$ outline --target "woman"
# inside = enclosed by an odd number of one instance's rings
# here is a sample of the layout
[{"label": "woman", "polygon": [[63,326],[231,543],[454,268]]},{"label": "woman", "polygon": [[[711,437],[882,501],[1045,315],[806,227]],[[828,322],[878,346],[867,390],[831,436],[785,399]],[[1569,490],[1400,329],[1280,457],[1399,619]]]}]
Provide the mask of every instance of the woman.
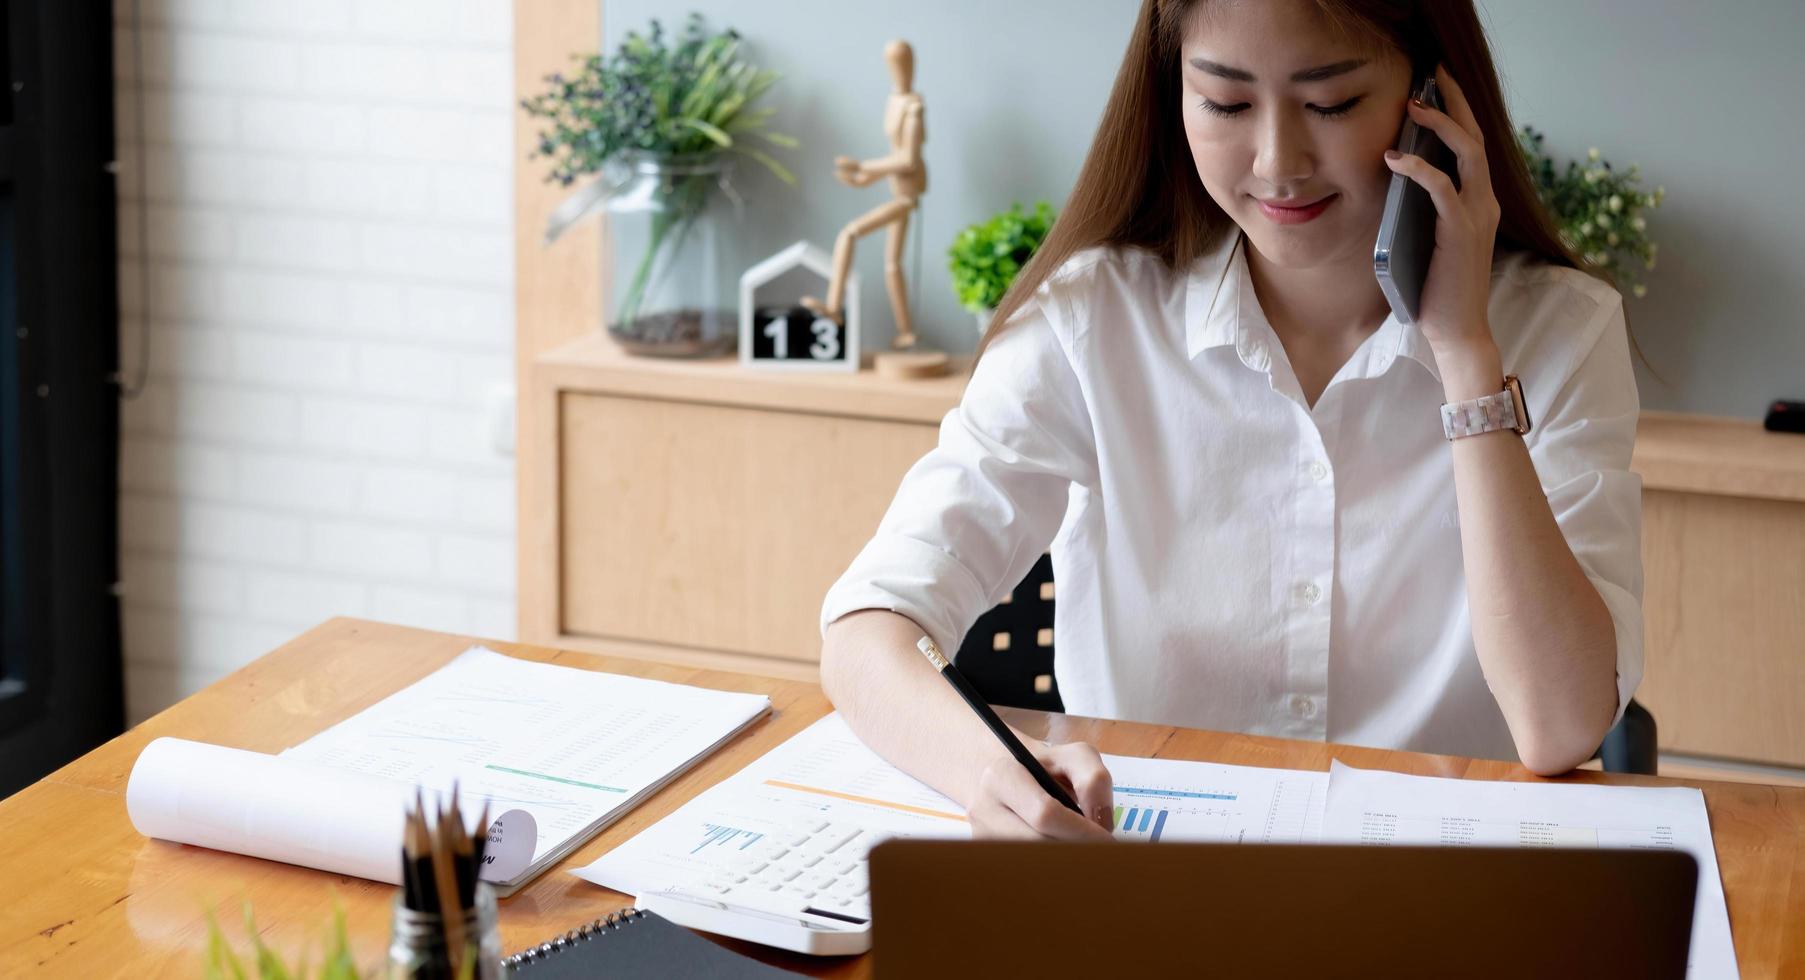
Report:
[{"label": "woman", "polygon": [[[944,420],[938,445],[909,472],[876,535],[825,599],[822,678],[832,702],[875,750],[967,806],[976,832],[1009,836],[1102,837],[1110,824],[1111,780],[1093,747],[1025,742],[1074,792],[1089,820],[1053,805],[915,651],[924,632],[948,652],[1051,543],[1058,586],[1056,674],[1068,712],[1191,726],[1520,760],[1536,773],[1564,772],[1590,756],[1627,703],[1641,674],[1640,484],[1628,468],[1638,409],[1620,294],[1579,268],[1538,203],[1518,153],[1489,51],[1470,0],[1146,0],[1101,125],[1064,215],[1000,308],[961,405]],[[1415,324],[1391,316],[1370,259],[1391,174],[1425,186],[1436,209],[1435,249]],[[1506,373],[1520,377],[1531,429],[1443,430],[1442,405],[1503,401]],[[1391,153],[1405,115],[1436,132],[1458,157],[1459,186],[1421,159]],[[1448,111],[1413,103],[1414,81],[1433,71]]]}]

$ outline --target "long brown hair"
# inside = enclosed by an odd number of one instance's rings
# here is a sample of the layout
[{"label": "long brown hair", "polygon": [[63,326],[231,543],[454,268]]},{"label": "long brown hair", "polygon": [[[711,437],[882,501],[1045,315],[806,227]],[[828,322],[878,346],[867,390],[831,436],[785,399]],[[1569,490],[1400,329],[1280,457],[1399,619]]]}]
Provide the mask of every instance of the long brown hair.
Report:
[{"label": "long brown hair", "polygon": [[[979,354],[1051,273],[1079,251],[1096,246],[1132,246],[1156,254],[1171,268],[1187,266],[1238,227],[1203,188],[1184,136],[1179,86],[1180,52],[1186,20],[1198,0],[1144,0],[1098,130],[1071,195],[1048,236],[1001,301],[978,348]],[[1331,24],[1367,44],[1389,45],[1406,54],[1416,79],[1443,63],[1463,92],[1482,131],[1492,186],[1501,210],[1494,251],[1524,250],[1555,265],[1580,269],[1609,280],[1561,241],[1555,220],[1540,201],[1517,142],[1485,35],[1471,0],[1313,0]]]}]

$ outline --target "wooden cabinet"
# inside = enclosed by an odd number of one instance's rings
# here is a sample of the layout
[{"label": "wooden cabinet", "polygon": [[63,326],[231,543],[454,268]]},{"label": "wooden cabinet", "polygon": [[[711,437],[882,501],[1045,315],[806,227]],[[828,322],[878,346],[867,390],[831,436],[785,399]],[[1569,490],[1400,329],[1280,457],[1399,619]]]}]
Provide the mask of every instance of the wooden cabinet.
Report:
[{"label": "wooden cabinet", "polygon": [[524,637],[597,652],[618,652],[795,677],[813,677],[820,647],[817,614],[826,591],[870,537],[905,471],[936,443],[938,422],[960,397],[965,373],[928,381],[891,381],[867,371],[842,376],[749,372],[732,360],[666,361],[627,357],[597,334],[555,349],[536,360],[531,373],[530,444],[522,448],[522,464],[541,468],[524,530],[520,598]]},{"label": "wooden cabinet", "polygon": [[1638,698],[1656,717],[1662,751],[1805,768],[1805,436],[1769,433],[1750,421],[1649,412],[1641,419],[1634,466],[1644,479],[1643,541],[1646,673]]}]

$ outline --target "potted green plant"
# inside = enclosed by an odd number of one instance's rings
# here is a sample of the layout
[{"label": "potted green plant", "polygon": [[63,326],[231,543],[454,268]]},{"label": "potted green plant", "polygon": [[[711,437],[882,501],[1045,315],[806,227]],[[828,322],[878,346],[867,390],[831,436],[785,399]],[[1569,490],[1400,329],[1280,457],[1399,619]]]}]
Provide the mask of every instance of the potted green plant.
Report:
[{"label": "potted green plant", "polygon": [[1631,262],[1639,263],[1646,272],[1654,270],[1658,246],[1647,234],[1647,221],[1642,212],[1659,206],[1666,196],[1662,185],[1647,193],[1641,187],[1639,165],[1632,164],[1626,171],[1616,171],[1596,147],[1589,149],[1584,164],[1572,160],[1557,174],[1555,163],[1543,149],[1544,135],[1525,125],[1519,133],[1519,143],[1540,196],[1558,220],[1563,241],[1583,256],[1586,262],[1610,275],[1620,288],[1627,284],[1636,298],[1645,296],[1648,288],[1640,282]]},{"label": "potted green plant", "polygon": [[960,304],[975,314],[980,337],[988,328],[992,313],[1020,271],[1044,240],[1056,219],[1052,205],[1044,200],[1037,203],[1032,212],[1025,212],[1019,202],[981,222],[972,225],[959,232],[949,249],[949,269]]},{"label": "potted green plant", "polygon": [[629,32],[613,56],[586,55],[576,75],[549,74],[547,91],[522,100],[522,109],[545,122],[533,155],[553,160],[548,180],[568,186],[593,174],[594,180],[557,207],[547,225],[547,242],[589,214],[605,210],[613,260],[611,334],[631,352],[670,356],[706,356],[731,351],[737,343],[737,319],[731,311],[734,279],[722,269],[724,226],[736,213],[721,207],[721,199],[741,203],[729,179],[734,158],[752,159],[789,185],[794,175],[760,146],[795,147],[795,139],[767,128],[774,110],[757,104],[779,77],[746,61],[738,32],[709,33],[700,14],[692,14],[681,34],[669,39],[656,19],[645,34]]}]

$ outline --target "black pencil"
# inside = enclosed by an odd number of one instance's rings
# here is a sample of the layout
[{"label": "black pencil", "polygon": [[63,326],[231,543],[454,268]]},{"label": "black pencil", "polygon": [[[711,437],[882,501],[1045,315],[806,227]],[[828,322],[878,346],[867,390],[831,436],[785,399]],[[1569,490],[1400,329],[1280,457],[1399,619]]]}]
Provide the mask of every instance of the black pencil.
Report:
[{"label": "black pencil", "polygon": [[1084,812],[1065,790],[1014,735],[1008,727],[939,649],[930,637],[923,636],[916,645],[942,676],[946,679],[1017,761],[1024,767],[1047,794],[1065,807],[1082,816]]},{"label": "black pencil", "polygon": [[413,900],[409,907],[420,912],[437,912],[438,908],[435,900],[436,892],[432,885],[430,836],[425,821],[423,800],[416,786],[416,800],[407,822],[407,847]]},{"label": "black pencil", "polygon": [[479,879],[484,865],[484,856],[488,840],[489,820],[489,802],[485,800],[473,835],[472,848],[472,859],[473,875],[475,879]]}]

